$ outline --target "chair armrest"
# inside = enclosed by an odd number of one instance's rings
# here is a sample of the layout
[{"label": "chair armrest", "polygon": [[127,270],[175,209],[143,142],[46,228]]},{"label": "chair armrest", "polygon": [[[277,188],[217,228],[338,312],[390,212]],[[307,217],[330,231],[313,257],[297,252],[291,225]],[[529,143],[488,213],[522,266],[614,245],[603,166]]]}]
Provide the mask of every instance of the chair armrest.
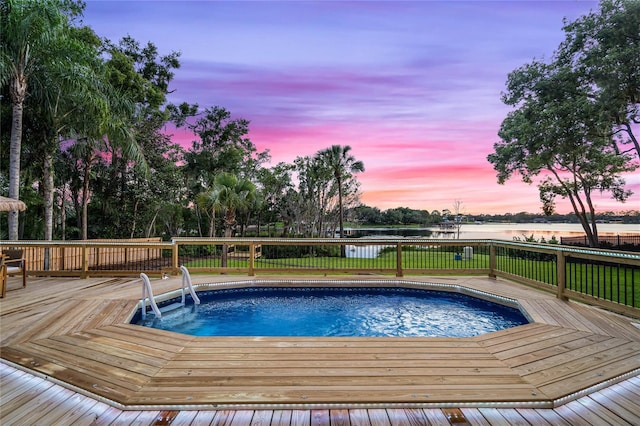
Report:
[{"label": "chair armrest", "polygon": [[24,258],[20,259],[9,259],[5,258],[4,263],[5,265],[10,266],[16,266],[22,267],[24,264]]}]

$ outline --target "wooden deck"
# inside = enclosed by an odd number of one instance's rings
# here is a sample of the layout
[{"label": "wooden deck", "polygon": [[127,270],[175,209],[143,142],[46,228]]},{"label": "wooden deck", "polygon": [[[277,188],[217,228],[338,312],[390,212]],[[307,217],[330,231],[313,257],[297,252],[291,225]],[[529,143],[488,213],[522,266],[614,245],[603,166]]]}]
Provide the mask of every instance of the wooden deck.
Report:
[{"label": "wooden deck", "polygon": [[[87,409],[79,418],[118,418],[117,423],[168,424],[172,421],[211,419],[204,423],[247,424],[403,424],[439,424],[494,424],[495,418],[507,423],[554,424],[599,424],[598,418],[612,424],[640,424],[640,331],[630,319],[578,304],[559,301],[551,295],[501,280],[473,277],[447,278],[408,278],[404,281],[423,281],[462,285],[520,300],[536,323],[469,339],[388,338],[198,338],[128,325],[126,321],[141,294],[139,279],[30,279],[26,290],[11,280],[6,299],[0,301],[2,376],[1,424],[28,424],[23,420],[50,411],[60,417],[76,415],[88,405],[101,410]],[[153,281],[155,293],[179,288],[180,278]],[[195,276],[193,282],[238,281],[238,277],[219,276],[209,277]]]}]

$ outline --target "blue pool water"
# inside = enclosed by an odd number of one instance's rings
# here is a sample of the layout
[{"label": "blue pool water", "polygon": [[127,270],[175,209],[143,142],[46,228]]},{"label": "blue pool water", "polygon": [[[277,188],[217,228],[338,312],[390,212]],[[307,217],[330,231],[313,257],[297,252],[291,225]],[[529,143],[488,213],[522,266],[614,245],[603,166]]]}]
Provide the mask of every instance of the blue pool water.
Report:
[{"label": "blue pool water", "polygon": [[517,309],[457,293],[406,288],[334,287],[252,287],[199,292],[201,304],[195,306],[189,298],[185,307],[163,313],[162,318],[157,318],[151,313],[142,321],[139,311],[131,322],[135,324],[197,336],[317,336],[442,337],[469,337],[529,323],[523,314]]}]

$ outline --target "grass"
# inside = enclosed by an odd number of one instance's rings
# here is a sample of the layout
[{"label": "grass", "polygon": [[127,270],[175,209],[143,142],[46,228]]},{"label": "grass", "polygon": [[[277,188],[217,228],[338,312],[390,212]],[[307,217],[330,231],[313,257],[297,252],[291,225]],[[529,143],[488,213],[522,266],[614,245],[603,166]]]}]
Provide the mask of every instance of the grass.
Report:
[{"label": "grass", "polygon": [[[567,268],[566,288],[571,290],[634,307],[640,307],[640,269],[622,268],[615,265],[570,264]],[[311,272],[315,269],[333,269],[338,272],[351,270],[381,272],[396,270],[396,250],[384,250],[375,258],[364,258],[318,257],[309,256],[301,257],[291,257],[272,259],[261,257],[255,260],[254,266],[257,271],[267,272],[271,269],[291,269],[293,273]],[[489,255],[478,249],[471,260],[456,260],[456,254],[463,250],[457,247],[451,251],[446,251],[439,248],[421,248],[411,247],[402,251],[402,269],[407,270],[414,269],[423,270],[426,274],[430,270],[446,270],[454,272],[458,270],[487,270],[490,265]],[[557,285],[557,266],[555,260],[528,258],[500,255],[497,261],[497,270],[552,285]],[[214,257],[208,257],[189,262],[185,265],[190,268],[221,268],[221,259]],[[249,265],[248,260],[228,258],[227,267],[233,269],[247,269]]]}]

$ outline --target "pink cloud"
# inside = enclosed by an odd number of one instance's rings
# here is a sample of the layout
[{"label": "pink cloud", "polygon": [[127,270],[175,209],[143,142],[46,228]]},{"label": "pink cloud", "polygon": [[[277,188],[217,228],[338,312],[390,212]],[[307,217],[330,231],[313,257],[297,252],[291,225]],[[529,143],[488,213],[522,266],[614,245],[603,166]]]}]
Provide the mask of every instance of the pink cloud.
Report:
[{"label": "pink cloud", "polygon": [[[382,208],[402,206],[440,210],[451,207],[454,200],[461,200],[470,212],[539,211],[538,190],[515,179],[502,186],[496,183],[495,172],[485,158],[492,152],[499,126],[509,110],[499,99],[509,72],[534,58],[549,57],[562,39],[562,17],[574,18],[598,6],[596,1],[546,2],[501,2],[497,8],[481,2],[254,2],[250,8],[241,2],[161,2],[150,7],[142,2],[88,2],[87,21],[101,35],[116,40],[130,32],[141,42],[154,41],[162,54],[175,50],[183,52],[181,68],[176,72],[169,101],[197,103],[203,108],[222,105],[235,116],[251,120],[249,136],[260,152],[269,148],[274,164],[281,161],[291,162],[298,156],[309,156],[333,144],[350,145],[354,156],[365,163],[366,171],[360,175],[364,202]],[[194,137],[188,130],[167,128],[177,143],[189,148]],[[631,203],[624,205],[598,199],[599,206],[613,210],[627,209]],[[630,189],[640,193],[640,182],[633,175],[628,178]],[[213,26],[210,16],[217,16]]]}]

